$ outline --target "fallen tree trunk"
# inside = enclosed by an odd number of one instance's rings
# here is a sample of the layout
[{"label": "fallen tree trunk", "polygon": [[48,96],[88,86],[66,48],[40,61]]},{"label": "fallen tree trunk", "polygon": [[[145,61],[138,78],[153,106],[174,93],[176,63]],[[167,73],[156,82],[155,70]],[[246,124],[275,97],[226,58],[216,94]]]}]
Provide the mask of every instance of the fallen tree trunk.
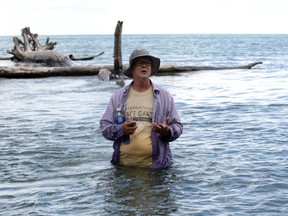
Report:
[{"label": "fallen tree trunk", "polygon": [[208,70],[223,70],[240,69],[250,69],[255,66],[259,64],[261,64],[264,62],[255,62],[247,65],[241,66],[233,66],[223,67],[205,66],[185,66],[167,65],[163,65],[161,69],[160,67],[160,72],[164,73],[171,72],[175,73],[176,72],[184,72],[191,71]]},{"label": "fallen tree trunk", "polygon": [[0,67],[0,77],[3,78],[40,78],[58,76],[82,76],[97,75],[99,71],[102,68],[99,66],[80,66],[58,67],[24,67],[26,66],[21,67],[15,66],[17,67]]},{"label": "fallen tree trunk", "polygon": [[69,58],[74,61],[85,61],[83,60],[87,61],[85,60],[91,60],[105,53],[103,52],[102,52],[98,54],[93,56],[84,57],[78,58],[74,57],[74,55],[72,54],[69,55]]},{"label": "fallen tree trunk", "polygon": [[[23,67],[19,66],[11,67],[4,66],[0,67],[0,78],[39,78],[57,76],[85,76],[98,75],[100,69],[105,68],[109,70],[113,73],[114,71],[114,66],[109,65],[107,66],[80,66],[58,67]],[[204,70],[221,70],[244,69],[250,69],[255,66],[263,62],[255,62],[250,64],[242,66],[228,67],[216,67],[204,66],[200,67],[194,66],[186,66],[166,65],[162,65],[159,69],[157,75],[169,75],[184,72],[190,72]]]},{"label": "fallen tree trunk", "polygon": [[85,57],[79,58],[75,58],[72,54],[68,55],[57,52],[53,50],[58,42],[49,42],[49,36],[47,39],[45,44],[42,46],[38,39],[38,34],[31,33],[30,28],[26,27],[21,30],[23,41],[16,37],[13,37],[14,47],[12,50],[7,50],[7,53],[14,55],[10,58],[0,58],[0,60],[10,60],[15,62],[36,63],[40,63],[44,66],[50,66],[54,67],[63,66],[72,66],[74,61],[78,61],[91,60],[103,54],[105,52],[92,56]]},{"label": "fallen tree trunk", "polygon": [[[96,55],[84,57],[76,58],[76,56],[75,58],[73,54],[69,54],[68,57],[73,61],[81,61],[92,60],[97,57],[105,53],[103,52],[100,53]],[[13,57],[0,57],[0,60],[5,60],[5,61],[9,60],[13,61]]]},{"label": "fallen tree trunk", "polygon": [[14,47],[15,48],[11,50],[7,50],[7,53],[14,55],[12,59],[15,61],[22,62],[36,62],[36,63],[49,61],[50,62],[54,61],[56,62],[68,59],[67,56],[53,51],[54,48],[57,43],[55,42],[49,42],[49,38],[47,38],[45,45],[41,45],[41,44],[38,39],[38,34],[35,34],[31,33],[30,29],[31,28],[27,27],[21,30],[21,32],[23,39],[24,43],[18,38],[17,37],[13,37]]},{"label": "fallen tree trunk", "polygon": [[[0,78],[35,78],[57,76],[84,76],[97,75],[102,67],[112,72],[111,79],[115,78],[117,74],[121,80],[123,77],[122,72],[127,66],[122,65],[122,59],[121,38],[123,22],[118,21],[115,31],[114,38],[115,36],[114,45],[114,66],[75,66],[71,65],[72,61],[90,60],[105,53],[103,52],[97,55],[81,58],[75,58],[72,54],[66,55],[52,51],[57,43],[49,42],[49,38],[47,38],[45,45],[41,45],[37,38],[38,34],[31,34],[29,26],[21,30],[24,42],[16,37],[12,38],[15,45],[13,50],[7,52],[14,56],[11,58],[0,58],[0,60],[6,60],[10,59],[19,62],[28,62],[32,63],[25,66],[0,66]],[[199,66],[186,66],[166,65],[162,65],[156,75],[169,75],[181,72],[190,72],[202,70],[217,70],[240,69],[250,69],[258,64],[262,64],[262,62],[256,62],[243,66],[227,67]],[[40,66],[34,63],[41,63]],[[46,67],[51,66],[53,67]]]}]

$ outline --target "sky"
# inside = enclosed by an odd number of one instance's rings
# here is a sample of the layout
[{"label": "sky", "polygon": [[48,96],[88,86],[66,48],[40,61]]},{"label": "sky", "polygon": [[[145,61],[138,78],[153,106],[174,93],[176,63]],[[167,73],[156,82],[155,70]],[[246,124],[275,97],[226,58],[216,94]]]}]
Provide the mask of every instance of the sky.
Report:
[{"label": "sky", "polygon": [[141,1],[133,0],[53,0],[49,1],[37,0],[1,0],[0,5],[0,17],[1,23],[0,36],[16,36],[21,35],[21,29],[25,27],[30,27],[31,32],[41,35],[71,35],[100,34],[114,34],[115,28],[118,21],[123,21],[122,34],[288,34],[288,30],[286,22],[288,21],[288,0],[145,0]]}]

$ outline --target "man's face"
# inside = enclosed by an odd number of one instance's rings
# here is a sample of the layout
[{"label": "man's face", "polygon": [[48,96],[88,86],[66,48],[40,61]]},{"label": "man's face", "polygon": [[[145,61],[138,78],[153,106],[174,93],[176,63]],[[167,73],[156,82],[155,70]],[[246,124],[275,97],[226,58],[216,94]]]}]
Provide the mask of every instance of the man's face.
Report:
[{"label": "man's face", "polygon": [[133,79],[142,78],[149,78],[151,74],[152,63],[150,59],[151,58],[145,57],[139,57],[141,58],[137,58],[133,63],[132,73],[133,75]]}]

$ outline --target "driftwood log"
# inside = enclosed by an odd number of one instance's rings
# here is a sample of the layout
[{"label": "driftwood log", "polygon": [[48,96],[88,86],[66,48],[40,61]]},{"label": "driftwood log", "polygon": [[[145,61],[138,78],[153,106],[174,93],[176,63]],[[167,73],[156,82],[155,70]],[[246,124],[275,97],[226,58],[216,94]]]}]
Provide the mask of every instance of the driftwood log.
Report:
[{"label": "driftwood log", "polygon": [[19,62],[39,63],[43,63],[47,66],[57,65],[62,66],[67,66],[72,65],[71,59],[66,55],[53,51],[54,48],[57,43],[49,42],[49,36],[47,39],[45,45],[41,45],[38,39],[38,34],[31,33],[30,28],[26,27],[21,30],[22,37],[24,42],[22,42],[18,37],[13,37],[14,49],[10,50],[7,50],[8,53],[13,55],[12,60]]},{"label": "driftwood log", "polygon": [[[114,67],[110,65],[104,66],[80,66],[58,67],[10,67],[4,66],[6,67],[0,67],[0,78],[36,78],[56,76],[85,76],[98,75],[100,69],[105,68],[109,70],[115,74]],[[202,66],[204,67],[188,66],[165,65],[161,65],[156,75],[170,75],[175,74],[181,72],[190,72],[202,70],[220,70],[243,69],[250,69],[255,66],[263,62],[256,62],[246,65],[242,66],[230,67],[210,67]],[[124,68],[128,67],[126,64]]]},{"label": "driftwood log", "polygon": [[122,29],[123,21],[118,21],[118,22],[115,29],[114,38],[114,66],[113,70],[115,75],[121,75],[122,69],[123,69],[122,58],[122,48],[121,50],[122,44],[121,44],[122,42],[121,37],[122,33]]},{"label": "driftwood log", "polygon": [[[76,58],[72,55],[65,55],[52,51],[57,43],[55,42],[49,42],[49,38],[47,38],[45,45],[41,45],[37,38],[38,34],[32,34],[29,27],[22,29],[23,42],[16,37],[12,38],[15,45],[14,50],[6,51],[14,56],[11,58],[0,58],[0,60],[6,60],[10,59],[14,61],[26,62],[34,64],[35,63],[41,63],[41,66],[30,66],[18,66],[0,66],[0,78],[35,78],[57,76],[85,76],[98,75],[101,68],[109,69],[112,73],[112,78],[118,78],[123,79],[122,71],[128,66],[122,64],[121,35],[123,22],[118,21],[115,29],[114,38],[114,65],[94,66],[73,66],[72,61],[89,60],[103,54],[103,52],[97,55],[83,58]],[[255,62],[247,65],[231,67],[191,66],[161,65],[157,75],[170,75],[181,72],[190,72],[204,70],[250,69],[255,66],[263,62]]]},{"label": "driftwood log", "polygon": [[[57,52],[53,50],[58,42],[49,42],[49,36],[47,39],[45,44],[43,45],[39,42],[38,38],[38,34],[32,34],[29,27],[26,27],[21,30],[22,38],[23,36],[23,41],[16,37],[13,37],[14,49],[6,51],[14,56],[9,59],[16,62],[35,63],[39,63],[43,66],[73,66],[73,61],[77,61],[90,60],[103,54],[105,52],[102,52],[98,55],[81,58],[75,58],[72,54],[68,55]],[[9,60],[6,58],[0,58],[0,60]]]},{"label": "driftwood log", "polygon": [[[105,53],[103,52],[100,53],[96,55],[84,57],[76,58],[76,56],[75,58],[73,54],[69,54],[68,57],[73,61],[81,61],[92,60],[97,57]],[[0,57],[0,60],[4,60],[19,61],[13,57]]]}]

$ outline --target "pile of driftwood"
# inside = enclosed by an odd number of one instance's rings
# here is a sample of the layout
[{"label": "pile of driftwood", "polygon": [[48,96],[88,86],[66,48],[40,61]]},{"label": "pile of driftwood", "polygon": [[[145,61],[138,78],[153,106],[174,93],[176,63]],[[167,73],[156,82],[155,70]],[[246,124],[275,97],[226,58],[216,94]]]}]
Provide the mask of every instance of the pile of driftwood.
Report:
[{"label": "pile of driftwood", "polygon": [[[112,78],[119,77],[123,78],[122,72],[127,65],[123,66],[122,61],[121,39],[123,22],[118,21],[114,35],[114,65],[94,66],[74,66],[72,61],[78,61],[91,60],[103,54],[105,52],[102,52],[96,55],[82,58],[75,58],[73,54],[67,55],[54,51],[57,42],[49,42],[49,36],[43,46],[38,39],[38,35],[31,33],[29,26],[21,30],[23,41],[16,37],[13,38],[14,45],[14,49],[6,51],[13,56],[10,58],[0,58],[0,60],[10,60],[16,62],[29,64],[29,67],[21,64],[14,66],[0,66],[0,77],[5,78],[32,78],[56,76],[83,76],[98,75],[99,71],[103,68],[110,70]],[[214,70],[237,69],[250,69],[258,64],[262,64],[262,62],[255,62],[250,64],[242,66],[231,67],[189,66],[162,65],[158,71],[158,75],[173,74],[179,72],[188,72],[202,70]],[[34,66],[30,67],[32,63]]]}]

